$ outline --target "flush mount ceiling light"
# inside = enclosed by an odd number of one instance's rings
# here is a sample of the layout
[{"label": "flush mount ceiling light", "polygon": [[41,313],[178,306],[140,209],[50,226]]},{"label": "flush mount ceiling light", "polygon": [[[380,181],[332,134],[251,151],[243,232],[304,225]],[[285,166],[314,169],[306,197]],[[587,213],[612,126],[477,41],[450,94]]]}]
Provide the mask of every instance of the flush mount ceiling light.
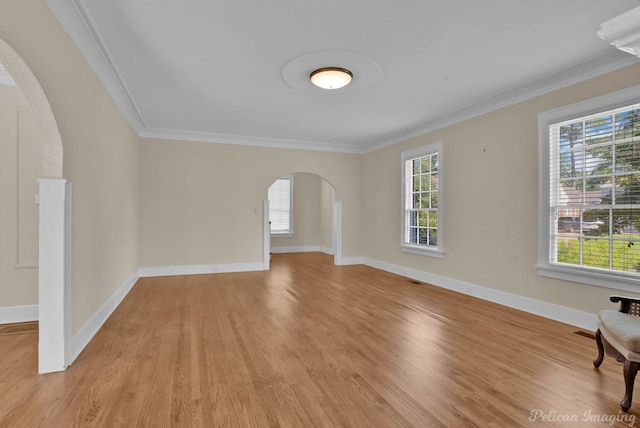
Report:
[{"label": "flush mount ceiling light", "polygon": [[[380,66],[367,56],[353,52],[332,50],[309,53],[293,58],[282,67],[282,78],[291,88],[324,96],[342,95],[363,90],[372,86],[378,81],[382,73]],[[329,90],[316,85],[312,81],[312,76],[327,68],[346,71],[350,83],[338,90]],[[327,67],[327,64],[340,64],[342,67]],[[336,89],[337,85],[329,85]]]},{"label": "flush mount ceiling light", "polygon": [[312,83],[316,86],[323,89],[338,89],[344,87],[350,83],[351,83],[353,76],[352,72],[344,68],[338,67],[325,67],[314,70],[309,77]]}]

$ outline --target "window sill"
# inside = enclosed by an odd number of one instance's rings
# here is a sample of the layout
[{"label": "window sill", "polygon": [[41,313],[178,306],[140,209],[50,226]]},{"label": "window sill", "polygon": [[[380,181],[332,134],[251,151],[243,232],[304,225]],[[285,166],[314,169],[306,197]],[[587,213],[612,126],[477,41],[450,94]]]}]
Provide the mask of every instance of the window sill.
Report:
[{"label": "window sill", "polygon": [[418,246],[408,245],[401,245],[400,248],[402,252],[414,254],[427,256],[437,258],[444,258],[444,251],[438,249]]},{"label": "window sill", "polygon": [[272,233],[270,234],[271,238],[287,238],[294,237],[294,233]]},{"label": "window sill", "polygon": [[552,278],[581,283],[617,290],[631,292],[640,292],[638,277],[634,275],[629,275],[622,273],[613,274],[599,269],[578,268],[567,265],[540,264],[535,266],[538,270],[538,275]]}]

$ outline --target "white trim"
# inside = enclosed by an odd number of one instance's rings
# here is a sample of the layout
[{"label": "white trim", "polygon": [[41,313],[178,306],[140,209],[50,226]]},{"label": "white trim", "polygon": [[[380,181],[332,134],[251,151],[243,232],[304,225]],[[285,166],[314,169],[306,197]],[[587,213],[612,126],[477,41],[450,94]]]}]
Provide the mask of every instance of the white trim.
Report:
[{"label": "white trim", "polygon": [[39,187],[39,303],[39,322],[38,367],[39,373],[46,373],[62,371],[68,366],[71,335],[71,279],[70,272],[71,218],[71,184],[63,179],[38,179]]},{"label": "white trim", "polygon": [[[367,258],[363,257],[343,257],[342,256],[340,265],[344,266],[351,265],[364,265]],[[334,264],[338,265],[338,262]]]},{"label": "white trim", "polygon": [[263,270],[267,271],[270,270],[270,264],[271,242],[270,230],[269,209],[269,201],[265,200],[263,203]]},{"label": "white trim", "polygon": [[316,252],[321,252],[329,255],[333,255],[334,251],[330,248],[321,246],[286,246],[284,247],[272,247],[271,252],[275,254],[282,253],[293,253]]},{"label": "white trim", "polygon": [[270,233],[270,237],[273,238],[291,238],[295,236],[295,234],[293,233],[287,232],[279,233],[275,232],[277,233]]},{"label": "white trim", "polygon": [[27,305],[25,306],[20,306],[0,307],[0,324],[5,324],[25,322],[38,321],[39,317],[39,305]]},{"label": "white trim", "polygon": [[506,292],[438,275],[369,258],[364,258],[362,263],[368,266],[413,279],[429,284],[499,304],[536,315],[593,331],[595,331],[597,322],[597,315],[590,313],[543,301]]},{"label": "white trim", "polygon": [[410,245],[407,244],[399,246],[402,252],[420,255],[432,257],[437,258],[444,258],[445,252],[443,251],[431,248],[425,248],[415,245]]},{"label": "white trim", "polygon": [[186,141],[233,145],[273,148],[305,150],[358,154],[367,152],[361,146],[350,144],[344,144],[320,141],[293,140],[252,136],[182,130],[151,128],[145,128],[137,134],[142,138],[163,139],[172,139]]},{"label": "white trim", "polygon": [[263,261],[259,262],[236,263],[226,264],[191,265],[147,267],[139,268],[138,273],[140,277],[174,276],[187,275],[221,273],[231,273],[242,272],[261,271],[265,270],[265,265]]},{"label": "white trim", "polygon": [[71,352],[69,364],[71,364],[80,354],[89,343],[95,335],[133,287],[139,278],[137,274],[131,274],[118,289],[84,325],[73,337],[71,342]]},{"label": "white trim", "polygon": [[344,259],[342,253],[343,238],[342,235],[343,228],[342,217],[342,201],[336,200],[336,193],[333,187],[333,199],[334,199],[332,215],[332,242],[334,257],[334,265],[342,265],[347,264]]},{"label": "white trim", "polygon": [[141,136],[141,132],[146,129],[146,125],[139,111],[112,60],[103,45],[79,0],[45,0],[49,8],[55,16],[62,27],[72,40],[87,62],[114,100],[134,130]]},{"label": "white trim", "polygon": [[554,264],[550,264],[549,244],[551,223],[550,218],[550,179],[549,175],[550,163],[549,126],[555,123],[559,123],[574,118],[593,114],[636,103],[640,100],[640,84],[632,87],[589,99],[549,111],[538,113],[538,143],[539,147],[538,174],[538,260],[536,267],[539,275],[559,279],[593,285],[615,290],[634,292],[640,291],[637,278],[633,278],[623,272],[608,271],[593,269],[586,267],[574,267]]}]

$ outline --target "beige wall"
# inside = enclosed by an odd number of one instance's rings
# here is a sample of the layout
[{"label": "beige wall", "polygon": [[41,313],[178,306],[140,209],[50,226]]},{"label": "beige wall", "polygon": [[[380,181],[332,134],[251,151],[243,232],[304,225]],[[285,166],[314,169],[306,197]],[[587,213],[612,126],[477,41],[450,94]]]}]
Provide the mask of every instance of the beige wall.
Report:
[{"label": "beige wall", "polygon": [[64,149],[64,177],[72,182],[72,329],[75,334],[138,267],[137,252],[137,186],[139,139],[75,46],[42,0],[0,0],[0,38],[10,45],[22,58],[38,80],[51,106],[62,138]]},{"label": "beige wall", "polygon": [[140,178],[140,266],[144,267],[262,262],[262,242],[263,202],[267,197],[268,187],[278,178],[293,172],[307,172],[324,177],[337,191],[337,199],[343,201],[343,255],[348,256],[360,256],[359,235],[361,155],[241,146],[178,141],[145,139],[142,144]]},{"label": "beige wall", "polygon": [[35,202],[35,196],[38,192],[38,184],[36,179],[42,177],[42,140],[35,125],[33,116],[19,88],[15,86],[0,85],[0,197],[3,202],[0,211],[0,307],[38,305],[38,207]]},{"label": "beige wall", "polygon": [[331,187],[324,179],[317,175],[306,173],[294,173],[293,178],[293,213],[294,237],[272,237],[271,242],[272,248],[283,247],[303,247],[307,246],[331,248],[331,222],[332,196],[330,192]]},{"label": "beige wall", "polygon": [[[635,66],[459,123],[365,155],[363,169],[363,209],[365,256],[375,259],[479,285],[594,313],[608,303],[608,297],[613,290],[538,276],[535,266],[537,262],[538,186],[538,146],[537,117],[538,113],[632,86],[640,83],[640,66]],[[444,237],[445,259],[439,259],[402,253],[400,249],[400,155],[402,151],[438,141],[443,141],[444,165]]]}]

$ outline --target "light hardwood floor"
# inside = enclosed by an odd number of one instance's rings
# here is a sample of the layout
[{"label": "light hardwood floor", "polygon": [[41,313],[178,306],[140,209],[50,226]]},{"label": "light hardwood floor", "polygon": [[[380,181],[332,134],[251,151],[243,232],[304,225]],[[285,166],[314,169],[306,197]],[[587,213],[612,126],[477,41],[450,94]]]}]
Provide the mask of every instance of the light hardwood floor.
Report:
[{"label": "light hardwood floor", "polygon": [[[576,328],[363,266],[335,267],[327,254],[274,254],[270,272],[186,276],[141,279],[72,366],[63,373],[37,375],[37,334],[0,336],[0,427],[514,427],[519,426],[564,427],[640,426],[640,400],[633,404],[628,419],[610,423],[610,418],[623,418],[618,404],[623,394],[622,365],[608,356],[599,371],[591,366],[597,350],[593,339],[575,334]],[[541,417],[532,421],[532,412],[539,408]]]}]

